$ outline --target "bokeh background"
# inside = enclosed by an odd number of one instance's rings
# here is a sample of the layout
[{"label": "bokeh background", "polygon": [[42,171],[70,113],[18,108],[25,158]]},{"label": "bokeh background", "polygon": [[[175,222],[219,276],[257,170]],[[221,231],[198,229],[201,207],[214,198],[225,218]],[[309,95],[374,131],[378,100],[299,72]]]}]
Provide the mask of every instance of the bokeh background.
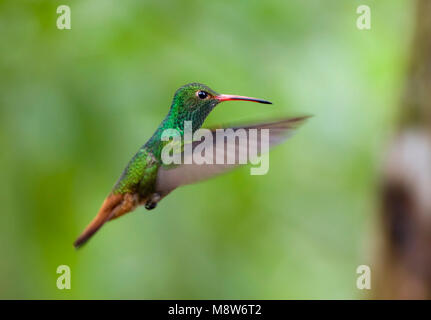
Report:
[{"label": "bokeh background", "polygon": [[[401,0],[295,1],[131,1],[11,1],[0,1],[0,298],[17,299],[170,299],[328,299],[363,298],[365,294],[356,288],[356,267],[364,263],[374,267],[372,246],[376,222],[376,188],[382,148],[392,131],[407,63],[412,34],[414,2]],[[178,189],[160,203],[156,210],[148,212],[142,207],[132,214],[108,224],[82,250],[76,251],[71,243],[95,214],[130,158],[152,133],[167,112],[174,92],[180,86],[190,82],[203,82],[219,92],[254,96],[274,101],[272,106],[235,102],[224,103],[208,117],[206,124],[265,119],[281,115],[314,114],[290,141],[271,152],[269,173],[265,176],[250,176],[248,166],[200,184]],[[72,30],[58,30],[56,8],[62,4],[70,5],[72,13]],[[372,30],[358,30],[356,8],[362,4],[370,5],[372,15]],[[72,290],[58,290],[56,268],[65,263],[72,270]]]}]

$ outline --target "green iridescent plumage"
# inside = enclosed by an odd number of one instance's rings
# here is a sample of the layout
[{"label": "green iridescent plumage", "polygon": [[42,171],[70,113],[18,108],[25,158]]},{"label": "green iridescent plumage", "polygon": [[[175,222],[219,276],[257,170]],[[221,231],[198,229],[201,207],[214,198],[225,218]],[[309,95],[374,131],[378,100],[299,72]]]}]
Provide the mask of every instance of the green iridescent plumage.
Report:
[{"label": "green iridescent plumage", "polygon": [[139,192],[143,196],[154,191],[152,187],[155,183],[158,166],[162,165],[161,160],[161,150],[168,142],[162,141],[161,137],[163,132],[168,129],[176,129],[182,136],[184,132],[184,121],[191,121],[193,124],[193,132],[201,127],[206,117],[219,102],[219,101],[211,99],[201,99],[196,96],[196,92],[203,91],[208,93],[210,97],[219,95],[217,93],[205,85],[197,83],[193,83],[184,86],[178,89],[175,94],[168,114],[156,130],[152,137],[144,144],[130,161],[119,180],[113,188],[113,193]]},{"label": "green iridescent plumage", "polygon": [[[128,164],[120,178],[102,205],[97,215],[74,243],[75,247],[83,245],[105,222],[112,220],[132,211],[139,205],[144,205],[148,209],[154,209],[159,201],[177,187],[205,179],[233,167],[222,164],[201,166],[194,163],[189,165],[185,164],[177,166],[165,166],[162,162],[161,156],[163,147],[170,141],[163,141],[162,136],[165,130],[170,129],[176,130],[182,138],[184,134],[186,121],[191,122],[193,133],[200,128],[208,115],[220,101],[237,100],[251,101],[268,104],[268,101],[248,97],[219,94],[203,84],[193,83],[179,88],[175,94],[169,112],[150,139],[141,147]],[[302,122],[306,117],[298,117],[249,126],[237,127],[232,131],[241,129],[245,130],[266,128],[272,130],[271,136],[273,139],[269,141],[269,145],[279,143],[284,134]],[[181,144],[190,143],[181,139]]]}]

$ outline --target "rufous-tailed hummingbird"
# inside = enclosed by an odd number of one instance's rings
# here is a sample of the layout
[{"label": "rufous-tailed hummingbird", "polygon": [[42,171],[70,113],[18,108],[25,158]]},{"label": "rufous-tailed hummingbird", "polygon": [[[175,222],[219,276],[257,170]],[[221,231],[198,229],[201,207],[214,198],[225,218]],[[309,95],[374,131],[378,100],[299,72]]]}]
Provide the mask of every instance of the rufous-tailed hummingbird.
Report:
[{"label": "rufous-tailed hummingbird", "polygon": [[[181,87],[175,93],[169,112],[150,139],[142,146],[130,161],[111,192],[103,203],[98,213],[74,243],[74,247],[80,247],[97,231],[102,227],[105,222],[112,220],[134,210],[137,206],[144,205],[147,210],[155,208],[158,202],[173,190],[179,186],[203,180],[232,168],[233,164],[211,164],[199,165],[195,163],[172,166],[164,165],[161,157],[163,148],[168,142],[162,139],[163,132],[167,129],[176,129],[183,137],[185,121],[191,121],[193,133],[200,128],[208,115],[220,102],[232,100],[250,101],[267,104],[272,104],[268,101],[249,97],[219,94],[205,85],[197,83],[192,83]],[[277,144],[287,138],[292,130],[298,127],[308,116],[302,116],[293,118],[286,118],[275,121],[251,125],[233,127],[233,132],[239,129],[250,131],[250,129],[269,129],[269,147]],[[238,152],[235,148],[230,149],[225,140],[221,148]],[[181,150],[185,150],[183,145]]]}]

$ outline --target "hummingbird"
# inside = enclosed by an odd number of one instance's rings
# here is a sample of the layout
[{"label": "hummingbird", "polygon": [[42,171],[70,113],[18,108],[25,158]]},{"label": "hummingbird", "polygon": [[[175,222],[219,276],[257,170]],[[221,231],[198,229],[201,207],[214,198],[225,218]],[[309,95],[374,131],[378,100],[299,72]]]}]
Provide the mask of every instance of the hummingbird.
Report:
[{"label": "hummingbird", "polygon": [[[185,121],[191,121],[193,133],[199,129],[210,112],[221,102],[234,100],[243,101],[250,101],[265,104],[273,104],[268,101],[251,97],[223,94],[219,94],[204,84],[196,83],[190,83],[179,88],[175,93],[168,113],[150,138],[137,152],[131,159],[113,188],[104,201],[98,213],[81,234],[74,243],[75,248],[79,248],[85,243],[106,223],[132,211],[140,205],[144,205],[147,210],[155,209],[157,203],[177,187],[207,179],[235,167],[238,163],[230,164],[212,164],[199,165],[195,163],[175,165],[164,165],[162,158],[162,150],[167,142],[162,139],[163,132],[168,129],[175,129],[183,137]],[[285,140],[308,116],[301,116],[249,125],[233,126],[231,132],[241,129],[248,131],[252,129],[269,129],[269,146],[271,147]],[[222,146],[227,149],[226,140]]]}]

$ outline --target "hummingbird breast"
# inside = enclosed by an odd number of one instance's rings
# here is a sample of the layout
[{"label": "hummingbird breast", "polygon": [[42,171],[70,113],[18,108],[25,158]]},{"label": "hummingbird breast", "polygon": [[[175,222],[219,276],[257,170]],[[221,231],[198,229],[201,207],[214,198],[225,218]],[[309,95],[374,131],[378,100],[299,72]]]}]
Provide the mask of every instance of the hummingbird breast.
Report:
[{"label": "hummingbird breast", "polygon": [[159,168],[159,163],[153,154],[153,153],[143,146],[130,161],[115,185],[112,192],[115,194],[124,194],[129,193],[139,195],[139,203],[153,193],[155,188],[158,168]]}]

